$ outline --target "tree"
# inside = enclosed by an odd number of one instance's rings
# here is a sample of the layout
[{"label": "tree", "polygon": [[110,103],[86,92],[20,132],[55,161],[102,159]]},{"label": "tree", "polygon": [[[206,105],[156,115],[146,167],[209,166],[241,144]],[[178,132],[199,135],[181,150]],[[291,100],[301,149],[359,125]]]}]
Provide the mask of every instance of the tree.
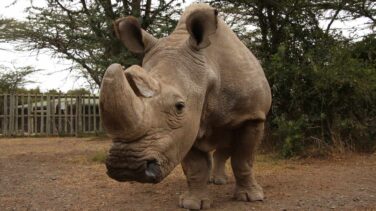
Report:
[{"label": "tree", "polygon": [[5,66],[0,66],[0,92],[10,93],[14,93],[25,85],[29,83],[33,83],[33,81],[27,79],[27,76],[38,71],[39,70],[37,70],[30,66],[20,67],[13,67],[13,69],[10,68]]},{"label": "tree", "polygon": [[177,22],[174,18],[180,13],[180,1],[176,0],[163,1],[140,0],[45,0],[46,5],[42,7],[33,5],[33,1],[31,0],[31,6],[26,10],[28,14],[26,21],[11,19],[0,19],[0,24],[3,28],[0,32],[0,41],[8,41],[18,42],[18,50],[37,50],[35,51],[46,50],[52,52],[55,56],[74,61],[77,66],[71,68],[78,68],[84,76],[90,78],[99,86],[105,70],[111,63],[120,63],[125,66],[129,66],[133,64],[140,63],[141,56],[137,55],[133,55],[125,49],[121,43],[116,39],[112,25],[114,20],[122,16],[132,15],[139,18],[142,27],[158,37],[166,34],[172,31]]},{"label": "tree", "polygon": [[[272,0],[222,0],[209,2],[226,13],[225,19],[238,33],[243,42],[254,52],[261,61],[272,90],[273,101],[268,123],[272,135],[265,141],[271,146],[278,148],[283,156],[288,157],[305,154],[306,147],[315,146],[319,154],[324,150],[341,149],[360,149],[366,151],[376,151],[376,144],[375,116],[376,110],[376,82],[375,35],[367,35],[361,40],[356,40],[344,37],[331,27],[336,20],[352,20],[362,17],[368,20],[368,26],[375,30],[376,3],[368,0],[348,0],[334,1],[324,0],[312,1],[282,0],[278,1]],[[328,23],[323,27],[323,20]]]},{"label": "tree", "polygon": [[[276,0],[223,0],[217,1],[209,0],[208,2],[214,6],[221,9],[225,14],[227,22],[234,27],[235,31],[241,32],[240,36],[245,43],[256,52],[261,59],[268,59],[272,55],[276,53],[281,44],[288,40],[296,46],[304,45],[310,49],[314,41],[324,35],[330,33],[332,24],[336,20],[352,20],[361,17],[363,17],[369,20],[368,24],[374,31],[376,24],[376,3],[368,0],[346,0],[336,1],[326,0],[308,1],[286,0],[274,1]],[[325,20],[330,21],[326,27],[325,30],[321,29],[319,23]],[[251,28],[255,30],[248,30]]]},{"label": "tree", "polygon": [[72,89],[67,91],[66,94],[69,95],[89,95],[91,94],[89,90],[82,88],[78,88],[80,89]]}]

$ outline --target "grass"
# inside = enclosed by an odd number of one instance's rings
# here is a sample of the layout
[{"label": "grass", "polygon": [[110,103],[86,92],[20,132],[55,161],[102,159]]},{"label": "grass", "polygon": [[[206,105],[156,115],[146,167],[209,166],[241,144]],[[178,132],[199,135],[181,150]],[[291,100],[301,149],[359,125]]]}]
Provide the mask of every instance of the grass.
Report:
[{"label": "grass", "polygon": [[264,163],[268,164],[277,165],[281,163],[283,159],[277,154],[275,153],[259,153],[256,155],[255,162]]},{"label": "grass", "polygon": [[96,163],[103,163],[101,164],[105,163],[105,162],[107,158],[107,151],[105,150],[101,150],[94,153],[94,154],[90,156],[89,160]]}]

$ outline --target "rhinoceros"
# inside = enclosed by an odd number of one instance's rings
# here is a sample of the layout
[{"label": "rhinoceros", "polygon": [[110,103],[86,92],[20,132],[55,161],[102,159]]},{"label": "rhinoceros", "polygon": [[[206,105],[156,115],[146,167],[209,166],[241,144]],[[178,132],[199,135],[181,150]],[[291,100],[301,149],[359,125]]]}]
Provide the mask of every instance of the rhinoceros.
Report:
[{"label": "rhinoceros", "polygon": [[141,28],[136,18],[131,16],[120,18],[114,22],[115,35],[129,51],[143,55],[142,66],[134,65],[126,69],[120,64],[113,64],[108,67],[103,78],[100,90],[100,114],[104,128],[113,141],[106,161],[107,173],[110,177],[118,181],[135,181],[143,183],[160,183],[180,162],[188,183],[188,191],[180,196],[179,206],[188,209],[206,209],[212,205],[207,189],[208,180],[218,185],[226,183],[225,161],[231,156],[231,164],[236,182],[234,198],[240,201],[255,201],[264,199],[263,190],[254,177],[253,166],[256,148],[263,136],[265,119],[271,105],[271,91],[263,70],[259,62],[224,21],[218,17],[218,11],[207,4],[194,4],[186,8],[173,32],[167,37],[157,39]]}]

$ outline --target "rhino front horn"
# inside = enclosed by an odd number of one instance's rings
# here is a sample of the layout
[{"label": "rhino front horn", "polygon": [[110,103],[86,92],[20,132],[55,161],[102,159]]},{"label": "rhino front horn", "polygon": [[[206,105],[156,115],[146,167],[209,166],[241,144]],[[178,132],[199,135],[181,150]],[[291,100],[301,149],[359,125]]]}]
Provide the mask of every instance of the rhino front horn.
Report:
[{"label": "rhino front horn", "polygon": [[104,129],[113,138],[118,138],[124,140],[129,140],[131,141],[143,135],[145,131],[145,125],[142,126],[144,105],[140,98],[135,94],[126,78],[124,70],[120,64],[112,64],[107,69],[103,78],[100,91],[100,113]]}]

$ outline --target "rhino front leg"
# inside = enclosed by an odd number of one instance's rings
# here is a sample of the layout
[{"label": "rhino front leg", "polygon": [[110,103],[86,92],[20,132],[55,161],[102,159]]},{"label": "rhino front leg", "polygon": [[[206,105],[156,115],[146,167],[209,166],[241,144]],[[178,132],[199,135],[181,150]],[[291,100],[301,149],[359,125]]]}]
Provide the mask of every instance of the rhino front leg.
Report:
[{"label": "rhino front leg", "polygon": [[264,196],[262,188],[257,182],[254,177],[253,166],[254,159],[257,146],[261,140],[263,135],[264,127],[264,122],[256,121],[258,122],[248,122],[236,132],[236,140],[234,140],[233,150],[231,157],[231,163],[234,174],[236,181],[236,185],[235,192],[234,196],[236,200],[243,201],[260,201],[264,199]]},{"label": "rhino front leg", "polygon": [[188,191],[180,196],[179,205],[180,207],[188,209],[197,209],[195,210],[204,209],[208,209],[211,205],[211,201],[208,195],[207,186],[207,182],[210,176],[211,162],[210,154],[206,152],[203,152],[197,149],[192,148],[182,162],[183,171],[186,176],[188,184]]},{"label": "rhino front leg", "polygon": [[212,172],[211,181],[213,183],[218,185],[222,185],[227,183],[227,176],[225,172],[225,165],[227,160],[230,156],[230,149],[228,148],[218,148],[213,154],[213,158],[214,164]]}]

